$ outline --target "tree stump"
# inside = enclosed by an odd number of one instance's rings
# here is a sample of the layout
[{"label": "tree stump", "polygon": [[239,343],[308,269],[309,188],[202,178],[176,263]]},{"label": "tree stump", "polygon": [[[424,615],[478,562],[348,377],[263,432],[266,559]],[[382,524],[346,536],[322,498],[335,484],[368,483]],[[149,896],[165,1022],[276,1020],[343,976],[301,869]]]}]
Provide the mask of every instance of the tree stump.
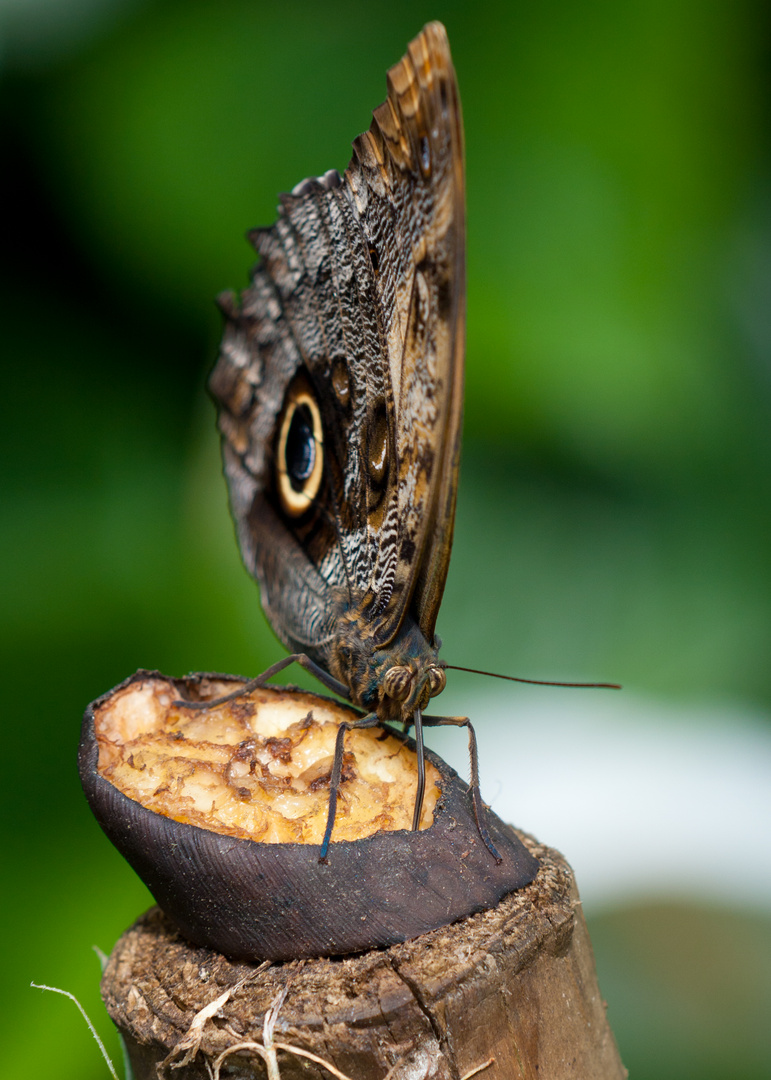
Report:
[{"label": "tree stump", "polygon": [[478,1075],[485,1080],[622,1080],[625,1076],[597,983],[592,950],[572,872],[560,854],[523,835],[521,839],[542,863],[534,882],[506,897],[497,907],[400,944],[351,957],[257,965],[232,962],[209,949],[191,946],[177,933],[159,909],[153,907],[116,943],[101,986],[106,1006],[125,1039],[136,1080],[175,1076],[183,1080],[210,1080],[211,1076],[292,1080],[335,1077],[364,1080],[463,1080]]}]

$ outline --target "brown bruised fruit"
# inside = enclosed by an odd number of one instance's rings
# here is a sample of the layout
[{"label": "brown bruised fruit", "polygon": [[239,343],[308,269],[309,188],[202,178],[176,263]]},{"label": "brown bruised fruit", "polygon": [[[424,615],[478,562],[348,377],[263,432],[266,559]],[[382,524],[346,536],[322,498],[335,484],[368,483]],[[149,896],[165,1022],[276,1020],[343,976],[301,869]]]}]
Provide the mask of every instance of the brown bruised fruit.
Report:
[{"label": "brown bruised fruit", "polygon": [[402,941],[497,904],[503,896],[533,880],[539,866],[510,829],[488,811],[486,824],[503,859],[498,866],[479,836],[465,783],[438,757],[427,753],[427,783],[420,831],[410,832],[418,765],[411,740],[392,731],[374,728],[348,732],[339,800],[327,865],[317,861],[326,821],[333,748],[339,724],[358,715],[337,702],[298,690],[264,687],[207,711],[186,710],[177,701],[213,700],[238,688],[244,681],[227,676],[191,676],[176,681],[153,672],[140,672],[91,705],[85,713],[79,756],[81,779],[90,804],[103,829],[149,887],[161,907],[188,939],[241,960],[281,960],[349,953]]},{"label": "brown bruised fruit", "polygon": [[[118,691],[95,713],[95,733],[99,751],[98,772],[126,795],[168,818],[231,836],[266,843],[321,844],[327,821],[329,782],[341,710],[337,704],[309,694],[264,687],[206,711],[191,711],[174,704],[179,692],[169,679],[149,678]],[[358,839],[380,831],[410,828],[416,780],[415,756],[403,741],[379,728],[347,732],[343,773],[333,835],[334,841]],[[421,828],[430,827],[439,790],[439,773],[429,762]],[[233,690],[231,682],[207,680],[204,691],[214,699]]]}]

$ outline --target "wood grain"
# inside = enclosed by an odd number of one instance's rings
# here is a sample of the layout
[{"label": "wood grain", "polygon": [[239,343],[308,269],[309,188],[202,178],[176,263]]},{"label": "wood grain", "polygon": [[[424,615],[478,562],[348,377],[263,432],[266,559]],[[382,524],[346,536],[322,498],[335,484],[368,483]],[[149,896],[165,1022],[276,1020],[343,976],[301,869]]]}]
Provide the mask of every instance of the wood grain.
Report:
[{"label": "wood grain", "polygon": [[[343,960],[319,960],[262,967],[229,962],[212,951],[189,946],[174,931],[158,909],[152,909],[119,940],[106,969],[102,989],[107,1008],[126,1040],[137,1080],[154,1080],[161,1074],[185,1080],[209,1080],[208,1068],[233,1045],[254,1044],[223,1059],[222,1076],[267,1077],[266,1064],[256,1047],[264,1044],[264,1016],[285,992],[272,1033],[275,1042],[318,1057],[352,1080],[463,1080],[481,1066],[483,1080],[622,1080],[625,1076],[597,983],[592,951],[571,869],[558,853],[523,836],[543,867],[533,884],[507,897],[497,908],[406,943]],[[282,1080],[330,1077],[329,1069],[285,1048],[275,1051]],[[225,995],[214,1017],[200,1013]]]}]

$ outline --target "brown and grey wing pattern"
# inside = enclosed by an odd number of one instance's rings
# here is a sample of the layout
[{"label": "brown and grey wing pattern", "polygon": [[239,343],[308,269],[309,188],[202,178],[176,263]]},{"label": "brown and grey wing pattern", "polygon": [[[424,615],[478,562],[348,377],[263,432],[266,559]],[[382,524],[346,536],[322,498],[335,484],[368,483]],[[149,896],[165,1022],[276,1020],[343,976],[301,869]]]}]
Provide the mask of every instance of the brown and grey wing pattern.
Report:
[{"label": "brown and grey wing pattern", "polygon": [[309,553],[326,579],[347,589],[352,602],[365,591],[379,557],[377,534],[372,524],[378,502],[385,502],[390,488],[388,468],[379,479],[366,461],[378,417],[392,424],[391,391],[372,272],[361,229],[337,174],[329,172],[324,179],[303,181],[292,194],[282,197],[279,219],[271,229],[256,232],[252,238],[262,258],[261,270],[275,282],[283,307],[283,315],[315,391],[324,428],[326,485],[320,504],[325,524],[324,541]]},{"label": "brown and grey wing pattern", "polygon": [[239,301],[231,294],[224,294],[219,302],[227,321],[218,360],[208,384],[217,403],[224,467],[239,545],[245,565],[260,584],[262,604],[277,635],[291,651],[305,651],[323,665],[336,614],[334,583],[325,579],[308,556],[302,538],[288,529],[272,497],[276,424],[288,388],[301,366],[301,358],[282,313],[274,283],[259,270]]},{"label": "brown and grey wing pattern", "polygon": [[465,336],[465,199],[462,121],[456,81],[444,27],[433,22],[411,43],[405,56],[388,74],[388,99],[373,113],[373,124],[354,144],[354,156],[344,177],[370,250],[393,396],[396,478],[379,529],[377,562],[368,587],[372,611],[378,620],[377,641],[384,645],[395,633],[411,601],[421,627],[431,642],[446,575],[453,529],[461,419]]},{"label": "brown and grey wing pattern", "polygon": [[[443,27],[431,23],[411,45],[405,58],[389,72],[389,99],[375,112],[371,129],[354,142],[354,156],[343,178],[333,172],[304,182],[282,200],[277,224],[251,235],[262,260],[239,304],[233,297],[222,300],[228,326],[210,386],[219,405],[224,459],[241,549],[248,569],[260,581],[264,606],[277,632],[291,649],[300,646],[321,661],[342,603],[356,607],[377,644],[386,644],[398,628],[414,595],[414,610],[430,641],[445,577],[452,531],[463,375],[464,219],[462,132],[455,80]],[[300,372],[312,385],[323,427],[324,482],[306,512],[288,519],[275,495],[276,438],[282,406]]]}]

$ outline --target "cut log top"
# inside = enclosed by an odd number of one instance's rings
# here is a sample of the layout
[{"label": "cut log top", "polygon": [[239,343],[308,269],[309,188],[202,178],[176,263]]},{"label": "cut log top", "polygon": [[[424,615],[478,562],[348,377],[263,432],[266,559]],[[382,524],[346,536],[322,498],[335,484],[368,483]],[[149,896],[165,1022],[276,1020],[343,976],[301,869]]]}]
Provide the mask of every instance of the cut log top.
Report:
[{"label": "cut log top", "polygon": [[156,907],[150,910],[118,941],[105,972],[102,989],[107,1008],[125,1038],[137,1080],[154,1080],[161,1074],[188,1080],[209,1080],[210,1075],[295,1078],[342,1076],[357,1080],[457,1080],[477,1074],[485,1080],[562,1080],[620,1080],[625,1076],[598,989],[591,947],[571,870],[560,854],[525,836],[520,837],[542,863],[536,879],[492,909],[402,944],[348,958],[256,965],[233,962],[208,949],[188,945]]}]

